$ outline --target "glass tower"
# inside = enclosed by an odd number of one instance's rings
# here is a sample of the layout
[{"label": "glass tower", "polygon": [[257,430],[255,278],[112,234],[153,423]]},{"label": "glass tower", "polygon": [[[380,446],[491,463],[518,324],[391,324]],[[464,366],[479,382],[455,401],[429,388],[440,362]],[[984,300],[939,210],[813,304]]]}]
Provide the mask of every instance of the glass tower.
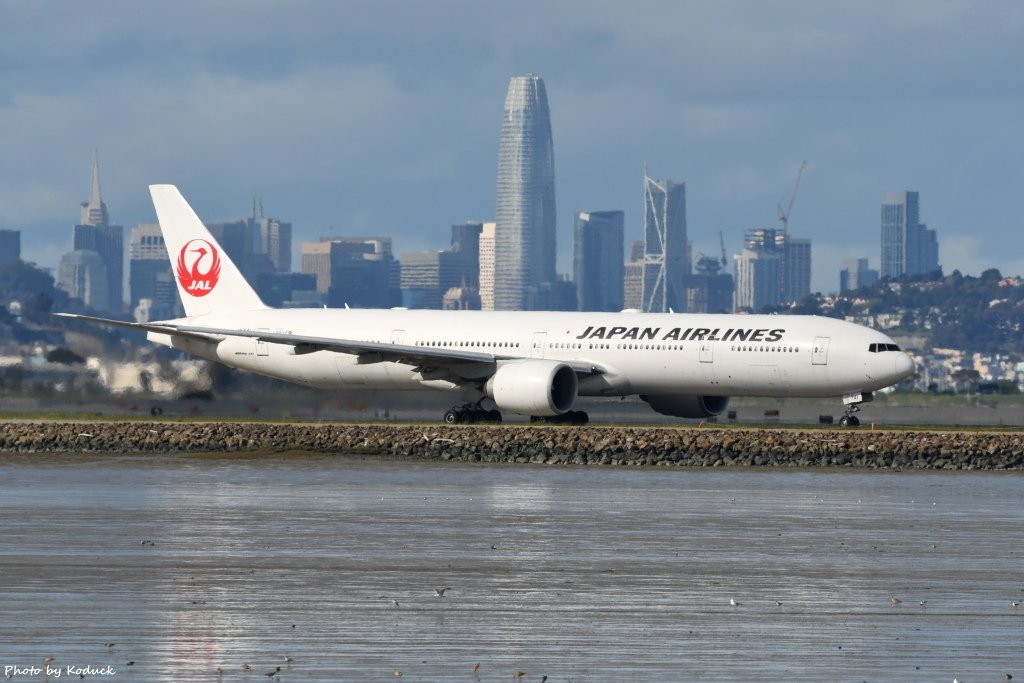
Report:
[{"label": "glass tower", "polygon": [[534,75],[511,78],[506,99],[500,140],[496,208],[494,302],[494,310],[531,310],[542,306],[546,291],[555,282],[556,234],[553,145],[547,96],[543,80]]},{"label": "glass tower", "polygon": [[881,211],[881,277],[895,279],[904,276],[911,276],[939,270],[937,237],[935,232],[919,222],[919,192],[908,192],[884,193]]},{"label": "glass tower", "polygon": [[624,256],[624,211],[590,211],[576,213],[574,229],[574,278],[577,290],[577,311],[618,311],[623,308]]},{"label": "glass tower", "polygon": [[643,299],[642,309],[646,312],[667,312],[671,310],[678,312],[685,310],[684,282],[691,272],[688,249],[686,214],[685,183],[652,179],[645,173],[644,184],[645,206],[645,237]]}]

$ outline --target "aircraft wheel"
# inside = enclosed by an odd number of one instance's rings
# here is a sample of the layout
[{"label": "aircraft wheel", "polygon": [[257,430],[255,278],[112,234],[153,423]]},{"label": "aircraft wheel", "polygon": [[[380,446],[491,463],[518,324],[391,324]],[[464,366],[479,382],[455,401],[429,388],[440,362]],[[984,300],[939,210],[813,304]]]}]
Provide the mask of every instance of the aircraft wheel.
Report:
[{"label": "aircraft wheel", "polygon": [[860,422],[858,417],[856,416],[850,416],[850,425],[854,427],[860,426]]},{"label": "aircraft wheel", "polygon": [[487,418],[491,422],[498,423],[502,423],[502,416],[499,410],[491,410],[486,412]]},{"label": "aircraft wheel", "polygon": [[845,415],[840,418],[838,422],[839,426],[845,428],[851,426],[851,418]]},{"label": "aircraft wheel", "polygon": [[570,421],[572,424],[583,425],[587,424],[589,421],[589,417],[587,413],[583,411],[574,411],[571,413],[571,417]]},{"label": "aircraft wheel", "polygon": [[459,412],[454,409],[451,409],[446,412],[443,419],[446,424],[456,424],[460,422],[461,416]]}]

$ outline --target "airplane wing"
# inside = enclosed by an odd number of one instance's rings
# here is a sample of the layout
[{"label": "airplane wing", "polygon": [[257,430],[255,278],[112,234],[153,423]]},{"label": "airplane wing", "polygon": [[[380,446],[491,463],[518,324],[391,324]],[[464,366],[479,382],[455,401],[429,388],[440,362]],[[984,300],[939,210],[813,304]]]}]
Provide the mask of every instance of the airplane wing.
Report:
[{"label": "airplane wing", "polygon": [[[467,363],[495,363],[501,360],[522,360],[521,356],[442,348],[350,340],[264,331],[206,327],[167,322],[143,323],[133,323],[77,314],[58,313],[55,315],[127,328],[216,342],[230,336],[254,338],[259,341],[293,346],[296,354],[310,353],[322,350],[357,355],[359,363],[395,362],[419,367],[428,366],[449,366]],[[584,361],[562,361],[580,375],[602,374],[605,370],[599,365]]]}]

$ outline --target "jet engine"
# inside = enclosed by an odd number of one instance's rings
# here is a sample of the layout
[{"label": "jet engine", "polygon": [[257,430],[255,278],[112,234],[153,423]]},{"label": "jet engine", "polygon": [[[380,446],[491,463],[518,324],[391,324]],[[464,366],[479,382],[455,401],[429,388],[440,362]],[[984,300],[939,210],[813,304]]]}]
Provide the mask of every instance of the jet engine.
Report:
[{"label": "jet engine", "polygon": [[729,401],[729,397],[690,395],[642,395],[641,399],[648,403],[652,409],[661,414],[671,416],[685,418],[704,418],[716,416],[725,410]]},{"label": "jet engine", "polygon": [[564,414],[574,406],[578,392],[578,381],[575,371],[564,363],[546,360],[525,360],[501,364],[485,386],[485,392],[497,405],[499,409],[532,416],[552,416]]}]

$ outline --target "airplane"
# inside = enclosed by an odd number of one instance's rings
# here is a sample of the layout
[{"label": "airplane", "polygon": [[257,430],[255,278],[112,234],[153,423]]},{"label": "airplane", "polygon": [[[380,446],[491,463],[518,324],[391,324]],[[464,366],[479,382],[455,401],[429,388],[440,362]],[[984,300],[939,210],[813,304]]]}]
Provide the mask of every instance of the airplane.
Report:
[{"label": "airplane", "polygon": [[440,389],[460,395],[463,402],[444,413],[445,423],[500,422],[502,410],[548,422],[586,423],[587,413],[575,409],[578,397],[639,397],[661,415],[704,420],[719,415],[734,396],[840,398],[845,406],[840,426],[857,426],[859,405],[872,400],[874,393],[915,373],[914,361],[888,337],[878,331],[841,320],[816,316],[606,312],[517,312],[331,308],[273,309],[264,304],[174,185],[158,184],[149,187],[186,317],[142,324],[60,312],[65,317],[146,331],[148,340],[239,369],[299,384],[327,389]]}]

